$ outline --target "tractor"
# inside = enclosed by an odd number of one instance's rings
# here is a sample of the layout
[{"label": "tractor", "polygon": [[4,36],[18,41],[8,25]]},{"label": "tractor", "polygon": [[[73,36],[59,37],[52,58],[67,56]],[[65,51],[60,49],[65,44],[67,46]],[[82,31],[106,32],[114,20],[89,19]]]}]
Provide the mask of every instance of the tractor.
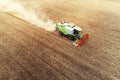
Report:
[{"label": "tractor", "polygon": [[74,42],[72,43],[76,46],[80,46],[83,42],[84,41],[87,39],[88,39],[89,35],[88,34],[84,34],[82,33],[82,29],[74,24],[75,23],[70,23],[62,21],[63,22],[57,23],[55,27],[57,32],[60,32],[58,33],[62,36],[64,36],[68,39]]}]

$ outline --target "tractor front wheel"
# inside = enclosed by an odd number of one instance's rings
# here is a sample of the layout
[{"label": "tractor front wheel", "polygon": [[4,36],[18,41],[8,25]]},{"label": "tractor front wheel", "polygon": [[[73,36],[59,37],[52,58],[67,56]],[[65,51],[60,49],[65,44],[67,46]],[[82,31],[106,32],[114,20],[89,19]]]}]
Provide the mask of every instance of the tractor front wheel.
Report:
[{"label": "tractor front wheel", "polygon": [[67,35],[67,38],[68,40],[72,40],[73,38],[71,35]]}]

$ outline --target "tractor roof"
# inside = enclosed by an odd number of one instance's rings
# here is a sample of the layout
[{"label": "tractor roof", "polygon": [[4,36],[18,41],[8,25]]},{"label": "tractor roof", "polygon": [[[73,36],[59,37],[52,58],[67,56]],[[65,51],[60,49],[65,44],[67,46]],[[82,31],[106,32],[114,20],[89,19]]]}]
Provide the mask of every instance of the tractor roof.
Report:
[{"label": "tractor roof", "polygon": [[57,24],[59,25],[63,25],[63,26],[67,28],[65,29],[74,30],[75,29],[79,31],[82,31],[82,29],[74,24],[75,23],[69,23],[61,21],[63,22]]},{"label": "tractor roof", "polygon": [[78,31],[82,31],[82,29],[74,24],[75,23],[66,23],[66,22],[61,25],[64,25],[66,27],[70,27],[70,28],[78,30]]}]

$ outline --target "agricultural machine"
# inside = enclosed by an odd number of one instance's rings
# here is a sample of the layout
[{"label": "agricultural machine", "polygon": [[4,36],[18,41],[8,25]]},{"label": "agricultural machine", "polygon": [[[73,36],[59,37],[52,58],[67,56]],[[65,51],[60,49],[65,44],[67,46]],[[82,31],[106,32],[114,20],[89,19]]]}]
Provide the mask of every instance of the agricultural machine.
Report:
[{"label": "agricultural machine", "polygon": [[72,43],[76,46],[80,46],[87,38],[88,40],[89,35],[87,34],[83,34],[82,29],[74,24],[72,23],[68,23],[63,21],[61,22],[56,24],[56,31],[59,32],[60,35],[63,36],[64,36],[68,39],[72,41],[74,42]]}]

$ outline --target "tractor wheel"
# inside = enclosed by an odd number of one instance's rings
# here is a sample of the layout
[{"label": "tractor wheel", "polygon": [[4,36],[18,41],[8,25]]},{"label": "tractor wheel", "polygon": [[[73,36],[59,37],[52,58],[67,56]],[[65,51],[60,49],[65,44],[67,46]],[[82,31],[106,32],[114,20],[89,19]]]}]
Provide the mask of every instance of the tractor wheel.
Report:
[{"label": "tractor wheel", "polygon": [[72,40],[73,38],[71,35],[67,35],[67,38],[68,40]]},{"label": "tractor wheel", "polygon": [[60,30],[59,33],[61,36],[64,36],[64,32],[63,34]]}]

